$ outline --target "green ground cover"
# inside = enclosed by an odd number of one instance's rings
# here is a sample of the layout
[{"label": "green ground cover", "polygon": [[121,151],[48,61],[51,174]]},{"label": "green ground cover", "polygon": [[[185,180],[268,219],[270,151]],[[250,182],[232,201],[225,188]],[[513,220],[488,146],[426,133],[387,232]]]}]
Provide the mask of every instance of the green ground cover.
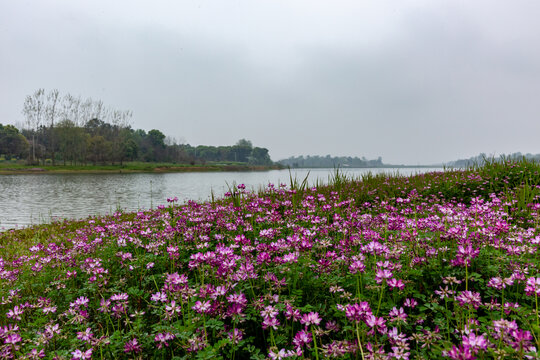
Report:
[{"label": "green ground cover", "polygon": [[243,185],[233,186],[223,199],[202,203],[176,204],[175,198],[154,210],[55,223],[0,233],[0,358],[99,359],[161,358],[166,359],[315,359],[332,358],[355,359],[538,359],[540,328],[538,301],[540,293],[540,204],[540,165],[529,161],[489,163],[463,171],[434,172],[407,177],[381,174],[352,179],[336,170],[328,185],[309,187],[305,179],[290,179],[289,185],[273,184],[255,194],[246,191]]}]

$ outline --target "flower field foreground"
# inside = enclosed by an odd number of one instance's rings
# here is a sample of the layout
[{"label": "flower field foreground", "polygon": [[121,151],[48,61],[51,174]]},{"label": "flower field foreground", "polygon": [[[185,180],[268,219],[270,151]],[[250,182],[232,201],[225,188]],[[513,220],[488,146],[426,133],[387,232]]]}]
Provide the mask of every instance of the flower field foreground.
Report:
[{"label": "flower field foreground", "polygon": [[403,177],[382,175],[353,180],[336,173],[330,185],[311,188],[292,180],[290,185],[271,185],[258,193],[247,192],[241,184],[219,201],[178,205],[173,200],[155,210],[54,224],[0,234],[0,359],[315,359],[332,358],[355,359],[537,359],[540,346],[538,299],[540,295],[539,166],[528,162],[490,164],[480,168]]}]

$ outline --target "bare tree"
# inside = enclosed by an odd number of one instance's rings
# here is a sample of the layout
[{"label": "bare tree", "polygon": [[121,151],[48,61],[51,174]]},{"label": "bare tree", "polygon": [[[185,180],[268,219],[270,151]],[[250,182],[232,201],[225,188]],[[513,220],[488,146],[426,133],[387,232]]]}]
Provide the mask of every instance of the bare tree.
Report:
[{"label": "bare tree", "polygon": [[52,163],[53,167],[55,164],[55,146],[56,148],[55,139],[55,131],[54,126],[56,118],[59,116],[59,107],[60,103],[59,92],[57,89],[52,89],[49,93],[47,97],[46,114],[50,129],[50,147]]},{"label": "bare tree", "polygon": [[105,110],[106,110],[102,101],[100,100],[96,101],[95,100],[92,104],[92,119],[97,119],[102,120],[102,118],[105,114]]},{"label": "bare tree", "polygon": [[90,97],[83,102],[80,103],[80,121],[79,126],[84,127],[88,121],[92,119],[93,117],[94,103]]},{"label": "bare tree", "polygon": [[37,132],[39,128],[43,123],[44,118],[45,114],[45,89],[38,89],[33,94],[26,97],[24,102],[22,111],[26,119],[27,129],[32,131],[32,162],[35,163],[36,159],[35,150],[38,139],[36,139]]}]

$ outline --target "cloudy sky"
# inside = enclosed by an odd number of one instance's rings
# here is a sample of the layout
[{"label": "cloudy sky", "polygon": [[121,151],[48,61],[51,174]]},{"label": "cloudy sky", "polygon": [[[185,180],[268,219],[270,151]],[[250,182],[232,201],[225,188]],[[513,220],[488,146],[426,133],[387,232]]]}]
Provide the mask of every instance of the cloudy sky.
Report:
[{"label": "cloudy sky", "polygon": [[254,145],[268,148],[274,161],[293,155],[334,155],[382,157],[384,163],[426,164],[444,162],[484,153],[540,152],[540,1],[518,1],[356,0],[124,0],[22,0],[0,1],[0,123],[21,124],[23,99],[39,88],[100,100],[113,108],[133,111],[132,128],[155,129],[190,144],[231,145],[241,138],[250,139]]}]

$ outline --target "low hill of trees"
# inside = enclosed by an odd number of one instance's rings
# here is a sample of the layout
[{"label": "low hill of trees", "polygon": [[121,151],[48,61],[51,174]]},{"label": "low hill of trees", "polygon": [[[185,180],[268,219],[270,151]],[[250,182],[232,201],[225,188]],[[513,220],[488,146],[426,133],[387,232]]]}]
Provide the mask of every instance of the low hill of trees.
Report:
[{"label": "low hill of trees", "polygon": [[279,164],[293,168],[322,168],[345,167],[361,168],[374,167],[379,167],[384,166],[381,156],[374,160],[369,160],[364,157],[360,158],[356,157],[347,157],[343,156],[339,157],[333,157],[329,155],[323,156],[314,155],[316,156],[307,155],[306,157],[302,156],[292,157],[278,161]]}]

